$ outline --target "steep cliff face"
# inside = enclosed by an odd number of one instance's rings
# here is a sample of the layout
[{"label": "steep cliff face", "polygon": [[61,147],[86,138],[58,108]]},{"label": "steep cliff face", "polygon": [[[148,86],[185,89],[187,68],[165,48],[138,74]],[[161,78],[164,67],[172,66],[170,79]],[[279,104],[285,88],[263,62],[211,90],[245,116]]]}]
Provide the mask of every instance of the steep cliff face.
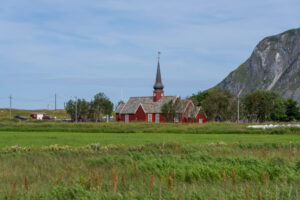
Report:
[{"label": "steep cliff face", "polygon": [[246,93],[250,93],[258,89],[273,90],[277,91],[285,97],[287,98],[291,97],[300,103],[300,28],[287,31],[283,33],[263,39],[255,48],[250,58],[235,70],[228,75],[223,81],[216,86],[221,88],[226,89],[235,94],[240,93],[243,97]]}]

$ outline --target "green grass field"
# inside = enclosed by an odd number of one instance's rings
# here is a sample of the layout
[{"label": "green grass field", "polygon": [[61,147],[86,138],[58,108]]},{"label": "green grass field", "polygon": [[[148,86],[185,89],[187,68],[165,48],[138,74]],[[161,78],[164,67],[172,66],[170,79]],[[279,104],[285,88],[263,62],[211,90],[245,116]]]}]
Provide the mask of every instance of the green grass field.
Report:
[{"label": "green grass field", "polygon": [[291,143],[300,148],[300,135],[277,135],[255,134],[186,134],[158,133],[160,134],[152,133],[87,133],[55,132],[0,132],[0,148],[17,145],[24,147],[39,147],[52,145],[56,144],[61,145],[67,145],[73,147],[78,147],[92,144],[107,145],[111,144],[128,146],[152,144],[172,143],[187,144],[211,144],[216,143],[235,144],[248,145],[246,144],[263,145],[268,145],[277,144],[288,145]]},{"label": "green grass field", "polygon": [[257,130],[247,129],[245,124],[238,125],[230,123],[187,124],[109,123],[72,123],[4,120],[0,120],[0,199],[202,199],[218,200],[223,199],[283,199],[300,200],[300,138],[299,129],[293,128],[286,128],[270,130]]}]

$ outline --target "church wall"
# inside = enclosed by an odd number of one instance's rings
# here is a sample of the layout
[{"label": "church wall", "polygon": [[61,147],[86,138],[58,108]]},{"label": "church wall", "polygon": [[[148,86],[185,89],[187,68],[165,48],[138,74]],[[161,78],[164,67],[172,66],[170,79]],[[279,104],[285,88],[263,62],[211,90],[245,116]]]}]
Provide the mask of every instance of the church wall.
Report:
[{"label": "church wall", "polygon": [[135,114],[135,120],[138,121],[145,121],[146,119],[146,115],[142,107],[143,106],[139,106],[139,108],[137,110]]},{"label": "church wall", "polygon": [[198,123],[199,123],[199,119],[202,119],[202,123],[206,123],[206,118],[204,114],[200,111],[199,112],[197,116],[196,121]]}]

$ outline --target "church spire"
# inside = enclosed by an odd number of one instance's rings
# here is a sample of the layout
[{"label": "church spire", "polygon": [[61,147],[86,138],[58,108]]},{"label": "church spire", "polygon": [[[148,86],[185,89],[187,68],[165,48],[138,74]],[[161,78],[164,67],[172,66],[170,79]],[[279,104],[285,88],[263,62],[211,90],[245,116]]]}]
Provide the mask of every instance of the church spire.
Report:
[{"label": "church spire", "polygon": [[161,78],[160,65],[160,56],[161,52],[158,52],[158,62],[157,67],[156,80],[154,86],[153,85],[154,91],[163,91],[164,86],[163,86]]},{"label": "church spire", "polygon": [[163,86],[161,78],[160,65],[160,56],[161,52],[158,52],[158,62],[157,67],[156,80],[154,86],[153,85],[154,91],[153,98],[154,102],[158,101],[160,99],[164,96],[164,92],[163,90],[164,86]]}]

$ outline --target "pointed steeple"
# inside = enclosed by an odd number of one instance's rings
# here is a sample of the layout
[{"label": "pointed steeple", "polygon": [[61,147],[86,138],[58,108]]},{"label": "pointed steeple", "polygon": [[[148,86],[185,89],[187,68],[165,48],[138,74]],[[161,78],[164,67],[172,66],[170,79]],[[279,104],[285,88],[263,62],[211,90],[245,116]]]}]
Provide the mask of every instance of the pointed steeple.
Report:
[{"label": "pointed steeple", "polygon": [[159,92],[163,91],[164,86],[163,86],[161,78],[160,65],[159,58],[160,60],[159,54],[160,56],[160,52],[158,52],[158,61],[157,68],[156,79],[155,83],[153,87],[154,88],[154,92]]}]

